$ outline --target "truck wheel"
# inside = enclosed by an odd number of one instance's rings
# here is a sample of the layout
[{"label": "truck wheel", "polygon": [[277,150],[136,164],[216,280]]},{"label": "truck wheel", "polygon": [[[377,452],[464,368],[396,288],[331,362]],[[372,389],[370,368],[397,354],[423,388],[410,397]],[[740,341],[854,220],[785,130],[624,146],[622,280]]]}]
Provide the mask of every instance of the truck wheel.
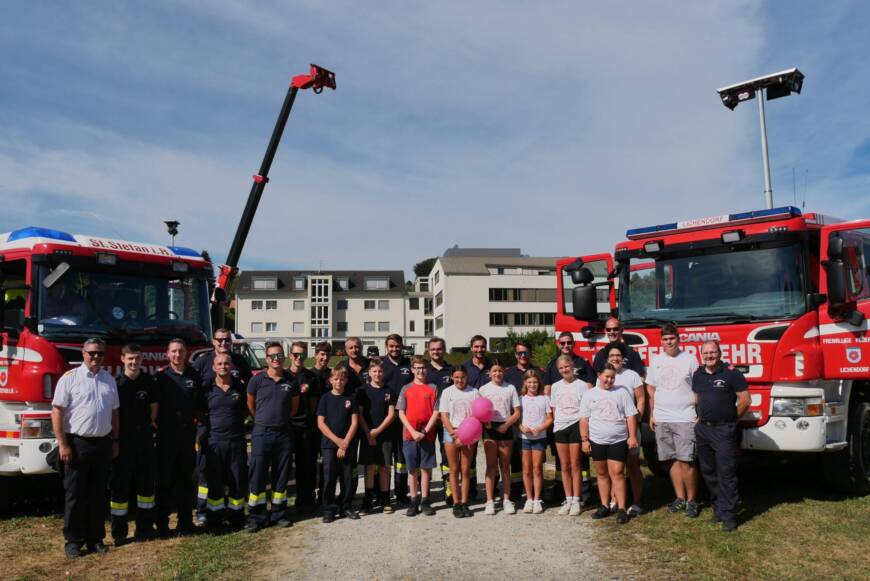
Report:
[{"label": "truck wheel", "polygon": [[839,452],[824,455],[824,475],[827,488],[840,493],[857,495],[862,496],[870,493],[870,402],[864,401],[858,401],[851,409],[848,417],[847,448]]},{"label": "truck wheel", "polygon": [[667,472],[658,458],[655,436],[655,432],[652,431],[647,423],[641,423],[641,445],[647,466],[654,475],[660,477],[667,476]]}]

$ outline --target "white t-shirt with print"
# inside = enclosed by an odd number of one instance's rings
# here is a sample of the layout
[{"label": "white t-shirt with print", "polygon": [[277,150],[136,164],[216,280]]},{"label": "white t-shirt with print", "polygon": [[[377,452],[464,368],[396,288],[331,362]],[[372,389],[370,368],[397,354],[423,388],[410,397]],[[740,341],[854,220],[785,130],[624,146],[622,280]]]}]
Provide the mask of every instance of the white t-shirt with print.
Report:
[{"label": "white t-shirt with print", "polygon": [[554,431],[558,431],[570,426],[580,420],[580,407],[583,394],[588,390],[588,384],[582,380],[576,379],[572,383],[568,383],[563,379],[558,381],[551,386],[550,400],[554,411]]},{"label": "white t-shirt with print", "polygon": [[439,399],[438,412],[447,412],[449,421],[454,427],[458,427],[463,420],[473,416],[472,408],[472,404],[474,400],[480,397],[477,388],[468,387],[464,390],[461,390],[454,385],[451,385],[444,389]]},{"label": "white t-shirt with print", "polygon": [[676,356],[671,356],[666,353],[659,353],[651,359],[647,374],[646,383],[655,387],[653,412],[656,422],[667,423],[681,423],[694,422],[697,418],[694,402],[694,395],[692,389],[692,375],[699,365],[696,357],[684,351],[679,351]]},{"label": "white t-shirt with print", "polygon": [[643,379],[634,371],[627,368],[623,368],[617,373],[613,389],[620,388],[627,390],[635,404],[636,405],[635,389],[643,385]]},{"label": "white t-shirt with print", "polygon": [[586,392],[581,403],[581,417],[589,418],[590,434],[590,440],[597,444],[615,444],[628,439],[627,417],[638,414],[633,399],[626,390],[614,387],[608,390],[596,387]]},{"label": "white t-shirt with print", "polygon": [[479,394],[493,402],[493,413],[490,420],[492,422],[504,422],[513,414],[514,408],[520,407],[520,403],[516,388],[512,385],[508,383],[504,383],[500,386],[490,382],[479,389]]},{"label": "white t-shirt with print", "polygon": [[[521,424],[529,428],[536,428],[545,422],[548,414],[551,413],[551,402],[549,397],[545,395],[532,396],[530,395],[525,395],[521,397],[522,417]],[[546,438],[546,430],[536,435],[521,433],[521,438],[527,440],[538,440]]]}]

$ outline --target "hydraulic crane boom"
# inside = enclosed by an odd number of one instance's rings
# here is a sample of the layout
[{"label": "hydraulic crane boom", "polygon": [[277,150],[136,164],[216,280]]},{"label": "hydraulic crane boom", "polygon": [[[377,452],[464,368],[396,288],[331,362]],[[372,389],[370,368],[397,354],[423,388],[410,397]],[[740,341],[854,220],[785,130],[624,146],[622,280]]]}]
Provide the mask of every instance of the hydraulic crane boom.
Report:
[{"label": "hydraulic crane boom", "polygon": [[224,327],[224,310],[230,287],[238,272],[238,263],[262,194],[268,181],[268,174],[299,89],[311,89],[318,94],[325,88],[336,89],[335,73],[311,63],[309,74],[295,76],[292,80],[277,120],[258,173],[253,176],[253,184],[225,263],[220,266],[217,282],[212,297],[212,319],[214,328]]}]

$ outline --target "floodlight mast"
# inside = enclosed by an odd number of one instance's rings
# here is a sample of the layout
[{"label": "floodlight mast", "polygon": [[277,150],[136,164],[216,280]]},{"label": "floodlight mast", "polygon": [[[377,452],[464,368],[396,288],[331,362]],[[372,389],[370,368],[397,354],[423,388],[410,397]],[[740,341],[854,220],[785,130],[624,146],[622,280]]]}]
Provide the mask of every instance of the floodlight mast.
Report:
[{"label": "floodlight mast", "polygon": [[764,182],[764,193],[766,209],[773,208],[772,182],[771,181],[764,101],[764,90],[767,89],[767,100],[785,97],[793,92],[800,94],[804,76],[797,68],[793,68],[722,88],[717,91],[724,106],[732,110],[741,102],[754,98],[758,100]]}]

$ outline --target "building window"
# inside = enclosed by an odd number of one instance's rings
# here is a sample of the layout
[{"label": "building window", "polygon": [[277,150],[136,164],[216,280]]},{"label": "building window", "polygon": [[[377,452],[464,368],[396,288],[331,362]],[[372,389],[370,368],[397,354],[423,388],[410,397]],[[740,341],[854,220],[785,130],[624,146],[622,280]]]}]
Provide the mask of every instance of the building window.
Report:
[{"label": "building window", "polygon": [[364,300],[364,309],[367,310],[374,310],[376,309],[377,301],[373,300]]},{"label": "building window", "polygon": [[293,290],[305,290],[305,277],[293,277]]},{"label": "building window", "polygon": [[263,308],[263,301],[261,300],[254,300],[252,301],[251,302],[251,310],[262,310]]},{"label": "building window", "polygon": [[341,321],[336,323],[336,331],[339,332],[347,332],[348,328],[348,323],[344,321]]},{"label": "building window", "polygon": [[303,300],[294,300],[293,303],[293,310],[296,311],[300,311],[305,310],[305,301]]},{"label": "building window", "polygon": [[414,333],[415,331],[415,321],[411,320],[410,322],[409,320],[409,331],[410,333]]},{"label": "building window", "polygon": [[431,298],[424,298],[424,315],[432,315],[433,313],[433,299]]},{"label": "building window", "polygon": [[336,309],[339,310],[347,310],[348,308],[348,300],[344,299],[340,299],[336,301]]},{"label": "building window", "polygon": [[390,326],[389,322],[378,322],[378,331],[381,332],[389,332],[390,328]]},{"label": "building window", "polygon": [[278,301],[276,300],[266,300],[265,303],[265,309],[268,310],[277,310],[277,305]]},{"label": "building window", "polygon": [[277,277],[252,277],[252,290],[277,290]]},{"label": "building window", "polygon": [[554,303],[556,300],[556,289],[536,289],[514,288],[489,288],[489,302],[539,302]]},{"label": "building window", "polygon": [[375,332],[376,326],[375,322],[364,322],[364,326],[363,328],[365,332]]},{"label": "building window", "polygon": [[275,322],[266,322],[265,324],[265,328],[266,332],[276,332],[277,330],[277,323]]},{"label": "building window", "polygon": [[312,329],[312,336],[316,338],[325,338],[329,336],[328,329],[327,327],[317,327]]},{"label": "building window", "polygon": [[313,303],[319,303],[321,304],[329,302],[330,294],[330,282],[329,278],[321,277],[312,277],[310,282],[311,290],[311,299]]},{"label": "building window", "polygon": [[339,277],[336,279],[339,290],[346,291],[349,289],[349,281],[348,277]]},{"label": "building window", "polygon": [[419,291],[422,292],[429,292],[429,282],[428,278],[424,278],[419,280]]},{"label": "building window", "polygon": [[365,290],[389,290],[389,279],[386,277],[369,277],[365,279]]},{"label": "building window", "polygon": [[490,326],[507,326],[511,327],[526,326],[550,326],[554,325],[555,313],[509,313],[495,312],[490,314]]},{"label": "building window", "polygon": [[312,326],[321,326],[329,324],[329,305],[313,305],[311,308],[311,322]]},{"label": "building window", "polygon": [[434,335],[434,323],[433,319],[424,319],[424,335],[428,337]]},{"label": "building window", "polygon": [[303,334],[305,329],[305,325],[304,322],[294,322],[292,326],[292,330],[294,334],[295,335],[299,335]]},{"label": "building window", "polygon": [[378,310],[389,310],[389,300],[378,300],[377,305]]},{"label": "building window", "polygon": [[435,307],[440,307],[443,303],[443,293],[444,292],[440,291],[435,295]]},{"label": "building window", "polygon": [[408,306],[409,304],[409,310],[419,310],[419,298],[417,297],[412,297],[408,299],[409,301]]},{"label": "building window", "polygon": [[250,329],[252,333],[256,333],[259,334],[263,332],[263,323],[261,322],[252,322],[250,325]]}]

